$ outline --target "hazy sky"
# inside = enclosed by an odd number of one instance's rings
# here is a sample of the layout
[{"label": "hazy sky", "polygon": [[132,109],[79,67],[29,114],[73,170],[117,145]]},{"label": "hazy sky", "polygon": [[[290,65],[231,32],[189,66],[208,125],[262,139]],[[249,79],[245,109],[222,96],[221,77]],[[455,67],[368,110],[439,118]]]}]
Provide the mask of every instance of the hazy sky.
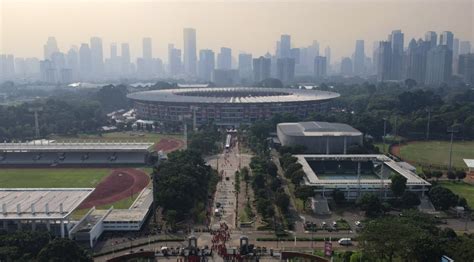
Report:
[{"label": "hazy sky", "polygon": [[109,47],[111,42],[130,42],[132,57],[142,56],[141,42],[143,36],[153,37],[153,54],[167,61],[167,43],[175,43],[176,47],[183,48],[183,27],[194,27],[197,31],[197,49],[209,48],[217,51],[221,46],[232,47],[234,56],[241,51],[250,52],[255,56],[274,51],[277,40],[281,34],[291,34],[293,47],[307,46],[314,40],[319,40],[322,51],[328,44],[332,49],[334,58],[353,54],[356,39],[366,39],[366,53],[371,57],[373,42],[377,40],[384,40],[393,29],[401,29],[405,34],[405,46],[412,37],[421,38],[427,30],[440,31],[451,30],[458,39],[474,41],[474,28],[473,24],[474,0],[370,0],[310,0],[282,1],[264,0],[258,1],[176,0],[172,1],[156,0],[149,1],[117,0],[0,0],[0,53],[12,53],[19,57],[43,56],[43,46],[49,36],[55,36],[62,52],[67,52],[70,46],[89,41],[91,36],[100,36],[103,40],[105,57],[109,57]]}]

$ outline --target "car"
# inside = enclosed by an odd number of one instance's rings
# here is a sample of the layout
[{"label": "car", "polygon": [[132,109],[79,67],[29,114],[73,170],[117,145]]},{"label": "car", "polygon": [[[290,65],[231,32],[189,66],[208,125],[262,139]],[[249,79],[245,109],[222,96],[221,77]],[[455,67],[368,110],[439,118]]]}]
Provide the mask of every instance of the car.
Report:
[{"label": "car", "polygon": [[359,221],[355,221],[355,225],[358,227],[359,227],[363,224]]},{"label": "car", "polygon": [[333,227],[336,227],[337,226],[337,222],[335,221],[332,222]]},{"label": "car", "polygon": [[325,221],[324,220],[321,224],[323,229],[324,228],[327,226],[327,225]]},{"label": "car", "polygon": [[220,202],[216,202],[216,206],[217,208],[221,207],[221,203]]},{"label": "car", "polygon": [[345,246],[349,246],[352,245],[352,241],[351,238],[342,238],[338,240],[339,245]]}]

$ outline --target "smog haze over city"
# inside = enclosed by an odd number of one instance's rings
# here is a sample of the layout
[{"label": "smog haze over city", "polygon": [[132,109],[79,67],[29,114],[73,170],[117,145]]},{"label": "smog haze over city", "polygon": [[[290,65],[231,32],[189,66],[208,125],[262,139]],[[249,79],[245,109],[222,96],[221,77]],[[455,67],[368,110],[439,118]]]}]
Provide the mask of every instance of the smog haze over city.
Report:
[{"label": "smog haze over city", "polygon": [[256,262],[261,261],[376,262],[455,262],[474,261],[474,0],[0,0],[0,261],[103,261]]}]

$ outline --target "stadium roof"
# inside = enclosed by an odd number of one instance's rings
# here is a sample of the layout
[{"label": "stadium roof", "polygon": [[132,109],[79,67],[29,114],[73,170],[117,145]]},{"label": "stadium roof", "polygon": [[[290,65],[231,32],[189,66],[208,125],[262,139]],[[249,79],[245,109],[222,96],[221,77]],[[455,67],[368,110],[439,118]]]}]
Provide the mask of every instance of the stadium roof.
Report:
[{"label": "stadium roof", "polygon": [[120,143],[116,142],[115,143],[105,142],[70,142],[66,143],[58,142],[60,143],[47,141],[43,143],[0,143],[0,152],[45,152],[49,151],[54,152],[72,152],[76,151],[80,152],[87,151],[93,152],[94,151],[112,151],[116,152],[125,151],[145,151],[153,145],[153,143],[129,142]]},{"label": "stadium roof", "polygon": [[[397,173],[407,178],[407,185],[416,185],[429,186],[430,184],[411,171],[402,167],[395,161],[384,155],[363,155],[356,154],[358,155],[295,155],[298,159],[298,163],[300,163],[306,175],[307,182],[311,185],[339,185],[343,186],[348,185],[356,185],[360,182],[357,179],[351,180],[344,179],[344,180],[333,179],[329,180],[321,180],[310,166],[307,160],[336,160],[341,161],[345,160],[360,161],[377,161],[382,162],[391,169]],[[381,184],[381,179],[365,179],[361,178],[360,183],[366,185],[373,185],[377,186]],[[382,182],[386,185],[391,183],[390,178],[384,178]]]},{"label": "stadium roof", "polygon": [[186,103],[244,103],[248,104],[265,103],[281,103],[311,101],[322,101],[340,97],[338,93],[317,90],[295,89],[269,88],[243,87],[220,87],[218,88],[184,88],[148,91],[133,93],[126,96],[130,99],[142,101],[155,102]]},{"label": "stadium roof", "polygon": [[296,123],[281,123],[276,126],[283,134],[290,136],[361,136],[362,134],[360,131],[346,124],[340,123],[318,122],[300,122]]},{"label": "stadium roof", "polygon": [[9,189],[0,189],[0,220],[39,220],[64,219],[86,199],[93,190],[93,188],[13,188]]}]

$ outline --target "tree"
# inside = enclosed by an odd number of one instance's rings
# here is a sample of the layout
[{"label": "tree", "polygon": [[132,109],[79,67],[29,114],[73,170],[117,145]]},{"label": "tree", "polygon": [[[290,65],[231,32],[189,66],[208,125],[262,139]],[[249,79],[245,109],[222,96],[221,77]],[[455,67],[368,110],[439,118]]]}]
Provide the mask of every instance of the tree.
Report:
[{"label": "tree", "polygon": [[456,174],[453,172],[452,171],[448,171],[447,174],[447,176],[449,180],[453,180],[456,179]]},{"label": "tree", "polygon": [[408,78],[408,79],[405,80],[405,85],[410,89],[416,86],[417,86],[417,81],[413,79]]},{"label": "tree", "polygon": [[403,176],[399,174],[396,174],[391,177],[391,183],[390,187],[394,195],[397,197],[401,196],[404,192],[406,188],[406,184],[407,180],[406,177]]},{"label": "tree", "polygon": [[177,219],[178,214],[176,210],[175,210],[169,209],[171,210],[167,210],[166,213],[165,219],[167,223],[167,224],[170,228],[172,230],[174,229],[176,225]]},{"label": "tree", "polygon": [[276,88],[283,88],[284,86],[281,80],[273,78],[268,78],[263,80],[257,84],[257,87],[261,87]]},{"label": "tree", "polygon": [[278,168],[274,162],[272,161],[267,161],[266,168],[266,170],[269,175],[273,177],[276,177],[278,172]]},{"label": "tree", "polygon": [[306,207],[306,202],[308,199],[309,198],[314,196],[314,190],[312,187],[304,185],[300,187],[294,192],[295,196],[303,201],[303,209],[307,208]]},{"label": "tree", "polygon": [[466,172],[462,170],[457,170],[455,174],[456,174],[456,178],[459,180],[457,181],[462,180],[466,177]]},{"label": "tree", "polygon": [[337,204],[339,205],[344,203],[346,200],[344,192],[336,188],[336,189],[333,190],[333,198],[336,203]]},{"label": "tree", "polygon": [[49,243],[42,249],[38,255],[38,261],[43,262],[51,262],[76,261],[80,262],[85,261],[93,261],[91,257],[88,253],[75,242],[69,239],[65,238],[59,238],[55,239]]},{"label": "tree", "polygon": [[292,163],[288,165],[285,171],[285,177],[290,178],[291,178],[291,175],[295,172],[302,168],[302,165],[298,163]]},{"label": "tree", "polygon": [[432,203],[436,209],[443,210],[447,210],[447,209],[456,205],[458,201],[458,198],[450,189],[439,186],[436,186],[431,188],[429,192],[429,197]]},{"label": "tree", "polygon": [[409,191],[405,191],[401,197],[401,202],[403,206],[409,208],[414,207],[420,205],[421,202],[417,194],[413,192]]},{"label": "tree", "polygon": [[443,174],[442,171],[436,170],[432,172],[432,176],[436,178],[436,182],[439,178],[441,178]]},{"label": "tree", "polygon": [[280,192],[276,194],[276,196],[275,203],[278,207],[283,213],[287,213],[290,202],[290,200],[287,194],[283,192]]},{"label": "tree", "polygon": [[370,193],[366,193],[359,197],[356,202],[366,214],[366,216],[370,217],[374,217],[378,216],[381,212],[382,211],[382,207],[381,203],[379,199],[375,194]]}]

